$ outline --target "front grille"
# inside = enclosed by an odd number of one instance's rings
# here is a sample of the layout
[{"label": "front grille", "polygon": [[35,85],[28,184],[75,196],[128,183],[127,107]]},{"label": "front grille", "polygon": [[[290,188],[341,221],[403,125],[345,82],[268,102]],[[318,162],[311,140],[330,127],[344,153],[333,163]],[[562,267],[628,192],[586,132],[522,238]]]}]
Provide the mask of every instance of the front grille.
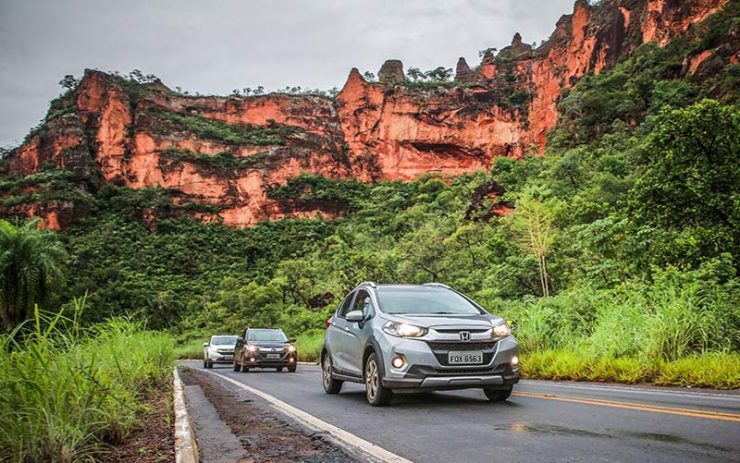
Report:
[{"label": "front grille", "polygon": [[466,331],[472,334],[484,333],[491,330],[489,329],[491,328],[485,329],[443,329],[435,328],[435,332],[436,331],[440,333],[451,334],[457,334],[461,332]]},{"label": "front grille", "polygon": [[497,341],[466,342],[435,342],[431,341],[427,343],[433,351],[476,351],[480,350],[483,351],[493,349],[495,348]]}]

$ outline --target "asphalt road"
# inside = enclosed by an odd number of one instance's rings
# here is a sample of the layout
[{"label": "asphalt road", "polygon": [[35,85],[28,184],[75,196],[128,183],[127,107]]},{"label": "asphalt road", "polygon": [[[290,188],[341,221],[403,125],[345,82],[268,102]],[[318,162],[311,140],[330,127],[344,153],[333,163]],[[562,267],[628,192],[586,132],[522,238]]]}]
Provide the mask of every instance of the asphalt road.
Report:
[{"label": "asphalt road", "polygon": [[[395,396],[390,407],[372,408],[365,402],[363,385],[346,383],[340,395],[327,396],[321,387],[320,367],[312,365],[300,365],[296,374],[278,373],[273,370],[253,370],[248,373],[235,373],[228,366],[209,370],[227,376],[273,396],[316,417],[414,462],[592,462],[596,461],[655,462],[740,461],[740,395],[736,392],[713,392],[690,389],[670,389],[543,381],[521,381],[509,401],[502,403],[489,403],[480,390],[471,390]],[[184,362],[188,367],[199,368],[201,362]]]}]

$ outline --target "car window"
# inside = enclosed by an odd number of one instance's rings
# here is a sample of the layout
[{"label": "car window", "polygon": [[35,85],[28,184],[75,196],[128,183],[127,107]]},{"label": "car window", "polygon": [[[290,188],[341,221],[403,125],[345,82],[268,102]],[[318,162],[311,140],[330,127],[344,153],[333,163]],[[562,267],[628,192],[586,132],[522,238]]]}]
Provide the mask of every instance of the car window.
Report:
[{"label": "car window", "polygon": [[415,288],[403,287],[382,287],[377,290],[381,310],[385,313],[396,314],[440,315],[444,314],[459,315],[478,315],[483,312],[464,297],[453,291],[444,289],[420,287]]},{"label": "car window", "polygon": [[352,309],[353,310],[358,310],[362,311],[365,316],[372,315],[374,314],[372,307],[371,297],[368,292],[364,290],[359,290]]},{"label": "car window", "polygon": [[347,315],[345,314],[350,311],[352,299],[354,292],[351,292],[351,293],[347,295],[337,313],[339,317],[343,318]]},{"label": "car window", "polygon": [[235,345],[237,340],[237,336],[213,336],[210,343],[211,345],[222,346],[231,346]]},{"label": "car window", "polygon": [[283,342],[287,341],[287,337],[282,330],[260,329],[258,330],[249,330],[247,334],[247,340],[259,342],[264,341],[268,342],[270,341],[279,342]]}]

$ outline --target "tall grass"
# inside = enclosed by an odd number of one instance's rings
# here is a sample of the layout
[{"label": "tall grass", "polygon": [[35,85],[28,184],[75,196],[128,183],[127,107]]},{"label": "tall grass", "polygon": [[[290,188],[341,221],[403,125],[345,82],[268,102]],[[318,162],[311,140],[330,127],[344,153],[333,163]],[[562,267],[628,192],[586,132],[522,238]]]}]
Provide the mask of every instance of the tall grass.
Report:
[{"label": "tall grass", "polygon": [[106,445],[118,443],[136,424],[137,416],[143,409],[145,396],[154,388],[161,387],[169,376],[173,363],[172,339],[164,334],[146,331],[142,325],[125,319],[113,319],[91,328],[82,328],[77,321],[83,305],[78,302],[70,319],[61,314],[45,315],[36,310],[33,326],[26,326],[11,335],[0,335],[0,457],[0,461],[17,462],[51,462],[94,461],[95,455],[105,450]]},{"label": "tall grass", "polygon": [[519,302],[499,301],[495,309],[510,321],[523,353],[523,370],[528,376],[541,378],[633,382],[740,388],[740,315],[738,301],[740,290],[732,280],[727,284],[674,271],[667,271],[657,275],[653,283],[628,282],[611,289],[580,288],[564,292],[553,297],[527,300]]},{"label": "tall grass", "polygon": [[299,361],[312,362],[317,362],[320,360],[321,350],[323,346],[324,336],[324,330],[311,330],[301,335],[296,338],[296,346],[299,356]]}]

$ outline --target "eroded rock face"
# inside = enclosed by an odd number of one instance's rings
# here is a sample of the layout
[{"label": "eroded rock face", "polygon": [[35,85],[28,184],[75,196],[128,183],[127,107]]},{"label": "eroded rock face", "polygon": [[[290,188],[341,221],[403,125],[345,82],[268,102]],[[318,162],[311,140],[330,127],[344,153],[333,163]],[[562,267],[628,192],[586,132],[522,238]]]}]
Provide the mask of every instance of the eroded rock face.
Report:
[{"label": "eroded rock face", "polygon": [[[162,187],[183,210],[204,220],[222,220],[226,225],[247,226],[263,220],[287,217],[336,217],[344,212],[335,204],[316,202],[299,204],[271,199],[270,190],[307,171],[332,178],[355,178],[365,181],[388,179],[411,180],[429,172],[453,175],[490,168],[495,156],[520,156],[531,149],[542,151],[547,134],[557,123],[557,102],[562,90],[574,85],[584,74],[602,72],[646,40],[662,44],[722,7],[728,0],[605,0],[597,6],[577,0],[572,14],[561,17],[550,39],[535,50],[518,35],[496,55],[487,51],[475,71],[461,57],[456,66],[456,85],[424,90],[399,84],[406,78],[400,60],[387,60],[379,72],[379,83],[368,82],[354,68],[335,101],[323,97],[276,94],[246,97],[193,97],[176,94],[159,82],[141,86],[98,71],[88,71],[76,90],[53,104],[45,125],[0,163],[0,172],[20,177],[55,167],[72,171],[82,190],[93,191],[104,183],[135,188]],[[46,217],[47,227],[66,227],[78,213],[73,204],[58,200],[41,204],[29,202],[2,208],[0,213]],[[704,52],[687,58],[685,68],[691,74],[698,73],[712,53]],[[156,210],[141,215],[149,227],[156,227]],[[500,205],[501,214],[510,206]]]},{"label": "eroded rock face", "polygon": [[378,73],[379,82],[385,84],[391,84],[403,82],[405,80],[405,76],[402,63],[400,60],[394,59],[385,61]]}]

